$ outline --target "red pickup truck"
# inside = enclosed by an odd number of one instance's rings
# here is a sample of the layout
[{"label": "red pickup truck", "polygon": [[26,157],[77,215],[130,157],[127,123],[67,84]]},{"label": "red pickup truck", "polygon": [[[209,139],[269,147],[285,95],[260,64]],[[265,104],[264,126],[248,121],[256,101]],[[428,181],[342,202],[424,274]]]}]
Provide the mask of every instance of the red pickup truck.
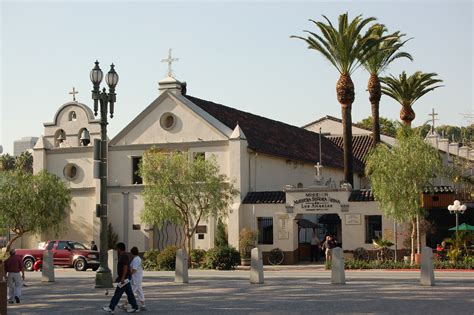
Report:
[{"label": "red pickup truck", "polygon": [[99,252],[91,250],[79,242],[59,240],[51,240],[45,243],[44,247],[37,249],[17,249],[15,254],[22,256],[25,270],[29,271],[33,271],[33,266],[36,260],[43,257],[43,253],[47,250],[51,250],[53,253],[54,261],[54,265],[59,266],[73,267],[78,271],[84,271],[90,268],[95,272],[99,266]]}]

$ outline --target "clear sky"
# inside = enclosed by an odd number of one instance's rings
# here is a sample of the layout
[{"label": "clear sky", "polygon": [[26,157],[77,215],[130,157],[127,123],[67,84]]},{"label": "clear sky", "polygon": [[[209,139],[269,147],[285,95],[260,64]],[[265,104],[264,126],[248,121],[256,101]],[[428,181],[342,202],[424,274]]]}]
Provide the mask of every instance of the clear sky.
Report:
[{"label": "clear sky", "polygon": [[[338,15],[347,11],[351,17],[361,13],[365,17],[374,16],[391,31],[399,30],[414,38],[406,44],[405,50],[411,53],[415,59],[414,63],[404,60],[396,61],[387,72],[398,75],[403,69],[411,73],[417,70],[438,73],[446,86],[423,97],[413,106],[417,116],[413,125],[424,124],[432,107],[440,114],[438,124],[467,125],[468,121],[460,113],[473,113],[473,0],[425,1],[307,1],[294,3],[289,1],[231,2],[190,1],[186,2],[132,1],[73,2],[59,1],[1,1],[1,81],[0,140],[5,152],[13,152],[13,140],[26,136],[40,136],[43,132],[43,123],[52,121],[57,109],[72,98],[68,93],[74,85],[79,92],[77,100],[91,106],[89,72],[98,58],[105,73],[113,61],[120,78],[114,119],[109,124],[110,138],[116,134],[159,95],[157,82],[166,75],[166,65],[160,62],[170,47],[179,61],[173,65],[177,79],[188,82],[188,94],[288,123],[300,126],[326,115],[341,117],[340,107],[336,99],[335,85],[338,78],[338,72],[316,52],[308,50],[302,40],[290,39],[290,35],[302,35],[304,29],[315,30],[308,18],[320,20],[323,13],[335,22]],[[371,114],[366,90],[368,75],[360,68],[353,76],[356,89],[356,99],[353,105],[353,121],[357,122]],[[400,105],[384,96],[381,102],[381,116],[399,120]]]}]

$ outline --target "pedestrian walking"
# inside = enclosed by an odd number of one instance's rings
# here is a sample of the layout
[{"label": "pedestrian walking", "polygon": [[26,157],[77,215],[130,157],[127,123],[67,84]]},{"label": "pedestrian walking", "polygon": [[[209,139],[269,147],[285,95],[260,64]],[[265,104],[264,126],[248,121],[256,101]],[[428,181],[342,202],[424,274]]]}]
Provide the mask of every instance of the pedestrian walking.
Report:
[{"label": "pedestrian walking", "polygon": [[20,255],[16,255],[15,249],[10,249],[10,257],[4,261],[4,269],[7,275],[8,297],[8,303],[20,303],[22,283],[25,278],[25,274],[24,272],[22,258]]},{"label": "pedestrian walking", "polygon": [[[140,310],[146,310],[145,298],[142,285],[143,277],[143,270],[142,261],[139,255],[139,251],[137,247],[133,247],[130,251],[133,257],[130,265],[131,272],[132,276],[132,280],[131,284],[133,293],[135,294],[138,299],[140,303]],[[126,302],[119,307],[125,310],[127,309],[127,304]]]},{"label": "pedestrian walking", "polygon": [[132,309],[127,310],[127,313],[131,313],[138,312],[139,308],[137,302],[133,293],[130,281],[131,279],[130,260],[129,255],[126,251],[125,243],[119,242],[121,243],[117,243],[116,248],[119,257],[117,264],[117,270],[118,276],[116,280],[117,283],[114,295],[111,300],[109,305],[101,309],[107,312],[113,314],[114,310],[123,294],[126,293],[129,304],[132,306]]},{"label": "pedestrian walking", "polygon": [[335,248],[336,244],[336,242],[333,238],[332,235],[328,235],[327,234],[326,239],[323,244],[323,247],[325,250],[326,261],[331,261],[332,257],[332,249]]}]

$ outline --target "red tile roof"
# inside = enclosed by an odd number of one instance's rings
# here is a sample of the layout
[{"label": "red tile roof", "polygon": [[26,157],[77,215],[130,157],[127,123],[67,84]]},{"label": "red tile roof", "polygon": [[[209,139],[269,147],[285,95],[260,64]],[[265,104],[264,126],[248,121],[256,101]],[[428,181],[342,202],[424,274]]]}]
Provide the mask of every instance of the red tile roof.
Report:
[{"label": "red tile roof", "polygon": [[260,192],[248,192],[247,194],[242,202],[244,204],[281,204],[286,202],[286,197],[285,192],[281,191],[264,191]]},{"label": "red tile roof", "polygon": [[[373,144],[373,139],[371,135],[354,135],[352,144],[353,148],[353,154],[354,158],[365,163],[368,154]],[[343,136],[328,136],[326,137],[343,150]]]},{"label": "red tile roof", "polygon": [[[319,155],[319,134],[294,126],[239,110],[209,101],[200,99],[189,95],[183,95],[189,100],[228,127],[233,130],[238,123],[245,135],[248,143],[248,147],[257,152],[303,162],[312,163],[316,163],[320,160]],[[321,145],[322,151],[322,161],[324,166],[343,169],[343,150],[323,136]],[[363,173],[364,169],[363,163],[355,158],[354,161],[354,172]]]}]

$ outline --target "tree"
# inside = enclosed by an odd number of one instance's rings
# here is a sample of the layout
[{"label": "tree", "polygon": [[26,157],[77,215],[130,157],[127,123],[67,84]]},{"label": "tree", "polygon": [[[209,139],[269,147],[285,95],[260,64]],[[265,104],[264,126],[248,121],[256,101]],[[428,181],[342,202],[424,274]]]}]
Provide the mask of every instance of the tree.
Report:
[{"label": "tree", "polygon": [[398,129],[397,140],[397,145],[391,148],[380,143],[369,155],[366,164],[366,174],[370,180],[373,193],[381,209],[387,217],[393,218],[397,222],[412,222],[411,242],[412,254],[412,262],[414,260],[416,221],[417,216],[422,214],[421,203],[421,195],[425,187],[430,184],[430,180],[436,174],[440,174],[444,172],[440,157],[435,149],[424,141],[421,137],[408,127]]},{"label": "tree", "polygon": [[[389,118],[379,117],[379,129],[382,134],[393,137],[396,137],[397,123],[396,121],[388,119]],[[372,130],[373,126],[373,118],[370,116],[355,124],[357,126],[366,129]]]},{"label": "tree", "polygon": [[63,221],[68,215],[71,198],[70,191],[59,177],[44,171],[35,175],[21,170],[0,172],[0,221],[16,235],[7,243],[7,250],[11,247],[12,243],[26,233],[30,233],[59,232],[62,226]]},{"label": "tree", "polygon": [[225,175],[219,173],[219,168],[214,158],[209,160],[201,159],[188,159],[188,154],[179,152],[164,153],[152,148],[144,153],[142,163],[140,167],[140,173],[145,183],[143,195],[145,205],[141,220],[152,225],[160,226],[166,222],[182,225],[186,241],[185,247],[190,258],[191,241],[200,222],[212,218],[218,219],[227,216],[229,207],[234,198],[238,193]]},{"label": "tree", "polygon": [[312,21],[319,29],[322,35],[309,31],[304,31],[310,34],[307,38],[296,36],[291,36],[305,41],[308,45],[308,49],[315,50],[320,53],[336,68],[340,75],[336,85],[337,98],[342,107],[342,115],[344,151],[344,180],[353,185],[353,168],[352,145],[352,123],[351,108],[355,98],[354,85],[351,78],[351,73],[367,60],[373,50],[383,39],[373,36],[373,28],[369,28],[369,31],[362,35],[363,28],[376,19],[372,17],[363,20],[361,15],[357,16],[349,23],[347,13],[339,15],[339,24],[337,30],[327,17],[323,16],[327,23]]},{"label": "tree", "polygon": [[15,157],[10,155],[10,154],[7,153],[0,156],[0,170],[3,171],[7,171],[15,169]]},{"label": "tree", "polygon": [[[406,58],[413,61],[412,57],[409,53],[398,51],[409,40],[402,41],[401,38],[406,35],[399,32],[395,32],[380,42],[377,46],[372,48],[373,52],[363,63],[364,67],[369,73],[368,89],[373,121],[372,128],[372,134],[374,141],[374,145],[380,142],[379,106],[382,93],[379,76],[394,60],[401,58]],[[379,38],[384,38],[384,33],[388,32],[385,26],[380,24],[376,24],[371,27],[373,34]]]},{"label": "tree", "polygon": [[15,157],[15,167],[16,169],[20,169],[26,172],[33,173],[33,157],[30,152],[26,151],[24,152],[23,152],[19,155]]},{"label": "tree", "polygon": [[8,171],[17,169],[21,169],[32,174],[33,170],[33,157],[30,152],[26,151],[17,156],[12,156],[8,154],[0,155],[0,171]]},{"label": "tree", "polygon": [[219,218],[217,223],[215,239],[215,245],[216,247],[220,247],[227,246],[228,244],[228,234],[226,229],[226,225],[224,223],[221,218]]},{"label": "tree", "polygon": [[400,112],[400,118],[406,126],[411,126],[411,122],[415,119],[415,113],[412,108],[413,104],[424,95],[442,86],[443,85],[435,85],[443,81],[442,80],[433,78],[438,75],[435,73],[425,73],[418,71],[408,77],[404,70],[397,78],[392,75],[380,79],[383,84],[382,89],[382,93],[390,97],[401,104],[402,108]]}]

